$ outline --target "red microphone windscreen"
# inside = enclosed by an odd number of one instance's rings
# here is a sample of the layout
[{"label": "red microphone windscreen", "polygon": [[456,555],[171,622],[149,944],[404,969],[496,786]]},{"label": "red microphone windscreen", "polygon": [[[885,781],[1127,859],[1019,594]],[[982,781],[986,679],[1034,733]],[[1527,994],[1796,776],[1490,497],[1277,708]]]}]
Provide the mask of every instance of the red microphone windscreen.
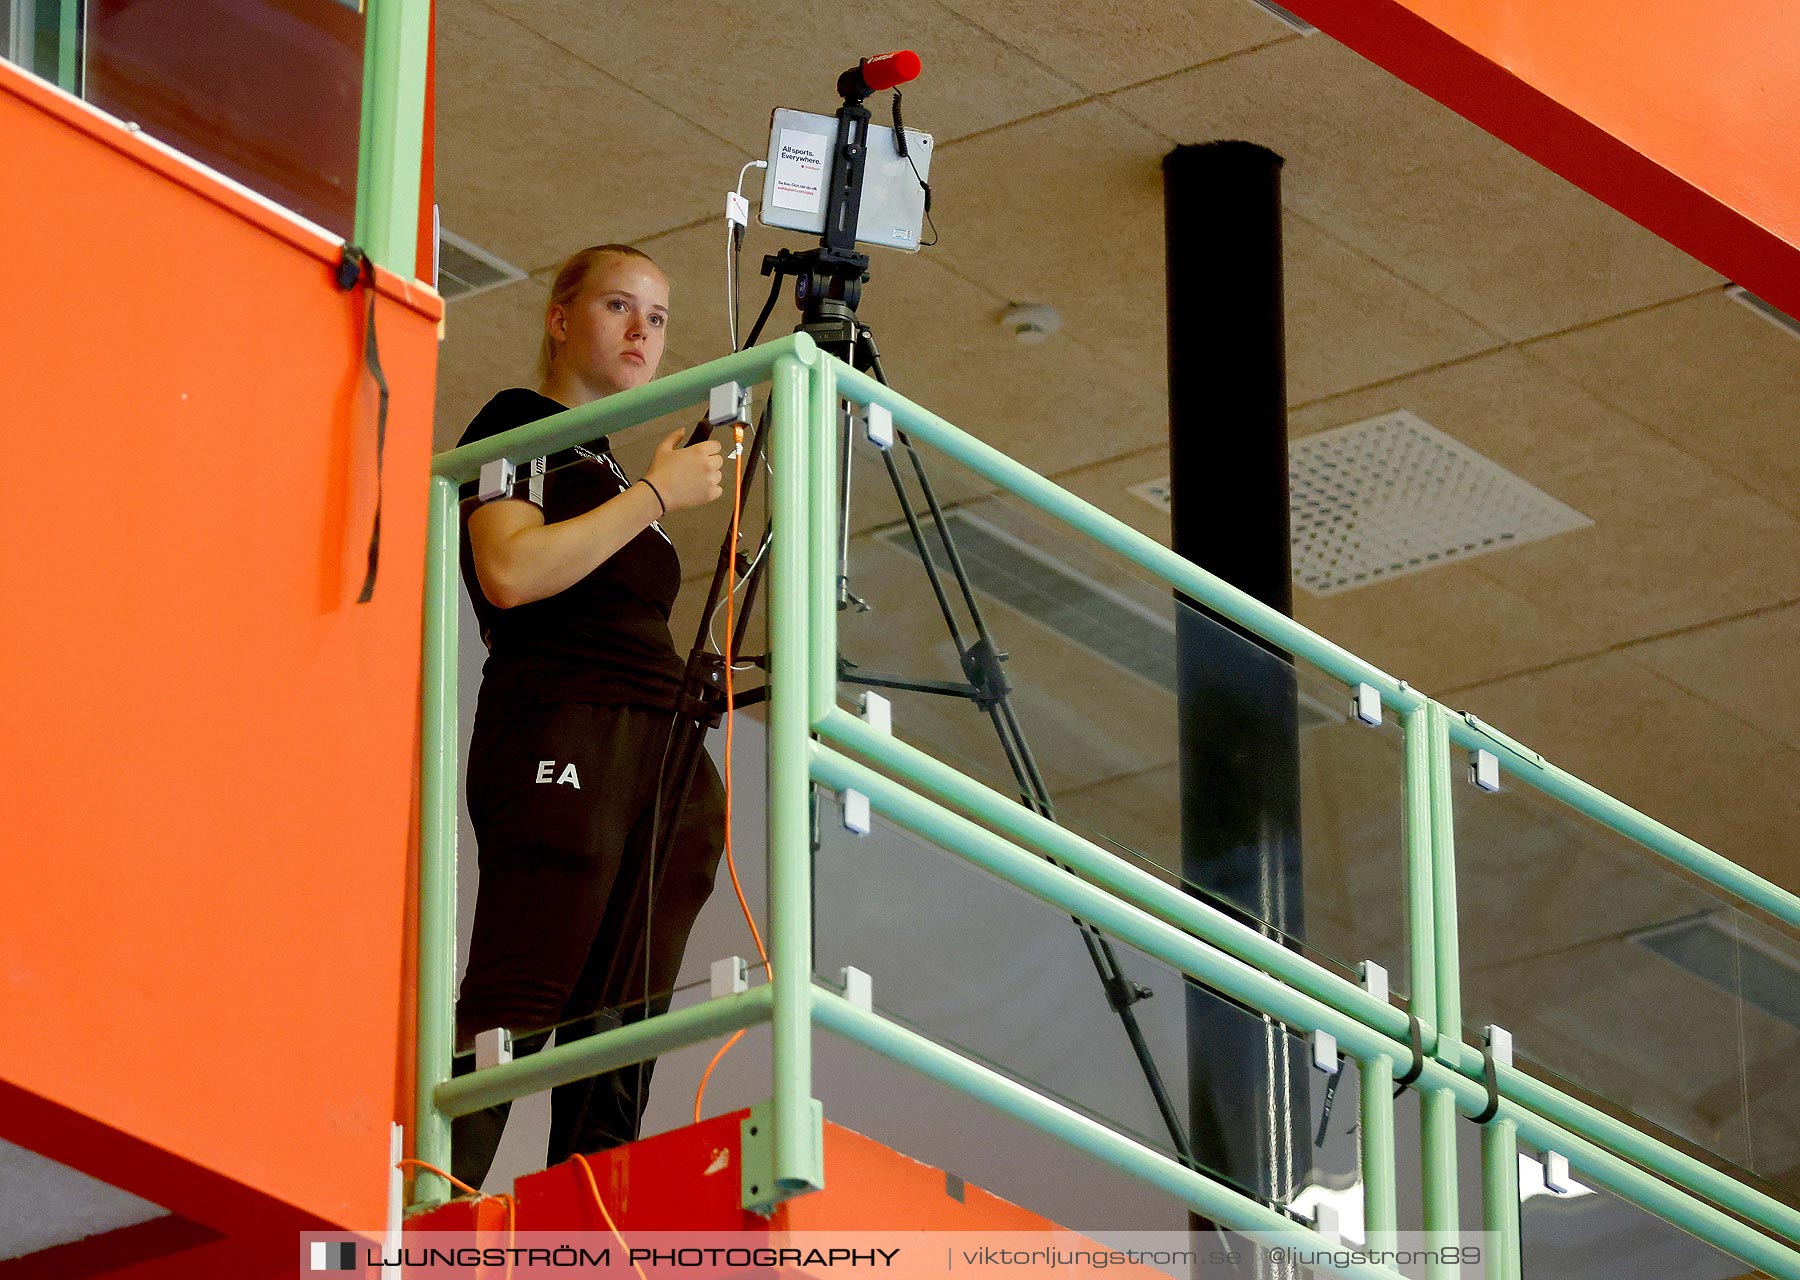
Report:
[{"label": "red microphone windscreen", "polygon": [[868,58],[862,65],[863,79],[873,92],[880,92],[911,81],[920,74],[922,63],[918,55],[909,49]]}]

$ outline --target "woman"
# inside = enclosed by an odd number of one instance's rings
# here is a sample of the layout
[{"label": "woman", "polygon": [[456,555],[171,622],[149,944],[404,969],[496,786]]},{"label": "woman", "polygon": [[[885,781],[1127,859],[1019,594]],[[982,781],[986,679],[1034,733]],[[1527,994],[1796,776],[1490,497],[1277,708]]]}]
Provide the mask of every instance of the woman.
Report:
[{"label": "woman", "polygon": [[[683,673],[667,624],[680,581],[679,561],[658,520],[667,512],[720,498],[723,462],[718,441],[681,448],[678,430],[662,440],[643,479],[628,480],[603,438],[534,461],[507,496],[476,505],[474,484],[465,485],[462,573],[488,648],[468,763],[468,806],[477,838],[480,878],[469,958],[457,1006],[458,1076],[474,1068],[470,1049],[477,1033],[496,1026],[515,1031],[515,1056],[543,1048],[555,1023],[560,1044],[601,1029],[594,1012],[639,1002],[623,1019],[644,1017],[643,995],[672,990],[689,930],[712,887],[723,841],[723,787],[709,759],[673,818],[673,839],[650,911],[632,910],[630,889],[651,846],[653,808],[674,699]],[[470,443],[650,381],[663,354],[669,282],[648,256],[626,245],[600,245],[578,252],[559,269],[546,307],[538,389],[502,390],[482,409],[458,443]],[[554,1088],[547,1165],[638,1137],[651,1062]],[[479,1189],[492,1162],[510,1108],[504,1104],[454,1121],[452,1173]]]}]

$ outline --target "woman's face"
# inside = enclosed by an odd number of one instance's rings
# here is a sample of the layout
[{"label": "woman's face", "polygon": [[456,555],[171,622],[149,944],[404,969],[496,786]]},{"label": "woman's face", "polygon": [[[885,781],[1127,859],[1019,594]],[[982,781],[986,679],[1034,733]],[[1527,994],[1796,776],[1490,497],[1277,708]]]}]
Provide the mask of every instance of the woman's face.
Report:
[{"label": "woman's face", "polygon": [[574,377],[597,398],[645,384],[655,375],[663,353],[668,313],[668,280],[654,264],[640,257],[606,254],[593,264],[580,291],[567,306],[551,306],[546,320],[551,336],[561,344],[556,360],[558,371]]}]

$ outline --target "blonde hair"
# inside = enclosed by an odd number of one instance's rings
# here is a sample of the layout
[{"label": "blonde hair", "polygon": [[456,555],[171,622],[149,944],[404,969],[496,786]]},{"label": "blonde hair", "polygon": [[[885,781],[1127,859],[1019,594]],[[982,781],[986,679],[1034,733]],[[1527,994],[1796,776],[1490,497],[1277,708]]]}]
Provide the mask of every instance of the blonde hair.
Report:
[{"label": "blonde hair", "polygon": [[592,268],[603,256],[610,255],[638,258],[657,266],[648,254],[630,245],[619,243],[609,243],[585,248],[570,256],[557,270],[546,305],[545,324],[537,364],[537,374],[540,386],[548,379],[552,362],[556,356],[559,344],[552,338],[548,330],[549,310],[556,305],[568,306],[580,292]]}]

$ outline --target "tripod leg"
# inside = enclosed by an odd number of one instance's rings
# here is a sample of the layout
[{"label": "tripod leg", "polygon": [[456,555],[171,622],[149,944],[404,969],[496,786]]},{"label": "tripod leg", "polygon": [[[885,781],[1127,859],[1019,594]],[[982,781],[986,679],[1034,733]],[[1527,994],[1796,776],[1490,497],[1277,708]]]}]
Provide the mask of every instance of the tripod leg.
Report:
[{"label": "tripod leg", "polygon": [[[1090,923],[1071,916],[1124,1029],[1176,1150],[1186,1167],[1196,1167],[1192,1149],[1178,1115],[1174,1111],[1128,995],[1129,989],[1109,941]],[[1048,790],[1007,693],[999,692],[987,705],[1005,756],[1027,807],[1054,821],[1054,813]],[[919,452],[904,433],[899,433],[943,544],[947,559],[981,643],[993,643],[950,529]],[[958,652],[967,652],[890,449],[883,455],[909,528]],[[865,325],[857,326],[857,355],[879,382],[888,385],[872,331]]]},{"label": "tripod leg", "polygon": [[960,653],[965,648],[961,633],[920,525],[891,450],[883,451],[883,459],[915,547],[927,576],[954,644]]}]

